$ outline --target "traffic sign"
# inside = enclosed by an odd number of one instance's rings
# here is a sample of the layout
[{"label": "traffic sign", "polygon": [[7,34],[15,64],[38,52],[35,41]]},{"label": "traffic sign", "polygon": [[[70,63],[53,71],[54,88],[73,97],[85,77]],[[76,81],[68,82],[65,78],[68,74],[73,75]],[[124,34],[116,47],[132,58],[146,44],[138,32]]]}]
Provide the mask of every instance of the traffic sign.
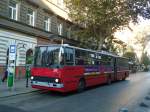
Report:
[{"label": "traffic sign", "polygon": [[16,45],[10,45],[9,50],[9,60],[16,60]]}]

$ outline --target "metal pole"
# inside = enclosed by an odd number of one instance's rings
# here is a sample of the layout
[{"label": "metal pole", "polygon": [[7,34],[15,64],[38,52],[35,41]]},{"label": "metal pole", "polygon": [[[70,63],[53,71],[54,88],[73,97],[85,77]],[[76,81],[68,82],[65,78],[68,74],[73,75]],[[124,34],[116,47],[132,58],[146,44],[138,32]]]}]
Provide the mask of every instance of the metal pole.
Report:
[{"label": "metal pole", "polygon": [[61,44],[63,44],[64,43],[62,38],[61,40]]}]

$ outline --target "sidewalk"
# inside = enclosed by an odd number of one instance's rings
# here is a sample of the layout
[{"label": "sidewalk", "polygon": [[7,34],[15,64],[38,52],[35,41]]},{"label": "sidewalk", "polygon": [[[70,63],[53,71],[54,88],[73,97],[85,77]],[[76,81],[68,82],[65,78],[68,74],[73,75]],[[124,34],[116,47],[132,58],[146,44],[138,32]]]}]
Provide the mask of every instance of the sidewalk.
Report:
[{"label": "sidewalk", "polygon": [[31,88],[31,84],[29,79],[29,86],[30,87],[26,88],[26,79],[21,79],[19,80],[15,80],[13,88],[11,88],[11,89],[7,87],[7,82],[5,81],[4,83],[0,82],[0,98],[5,97],[13,96],[21,94],[24,94],[36,91],[38,90]]}]

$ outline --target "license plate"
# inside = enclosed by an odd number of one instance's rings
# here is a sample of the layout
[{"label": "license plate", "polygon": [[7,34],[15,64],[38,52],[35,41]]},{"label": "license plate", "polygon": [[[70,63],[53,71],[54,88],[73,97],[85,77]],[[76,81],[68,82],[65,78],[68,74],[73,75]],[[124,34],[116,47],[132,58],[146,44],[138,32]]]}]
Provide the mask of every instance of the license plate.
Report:
[{"label": "license plate", "polygon": [[36,85],[49,87],[49,86],[48,82],[43,82],[33,81],[33,85]]}]

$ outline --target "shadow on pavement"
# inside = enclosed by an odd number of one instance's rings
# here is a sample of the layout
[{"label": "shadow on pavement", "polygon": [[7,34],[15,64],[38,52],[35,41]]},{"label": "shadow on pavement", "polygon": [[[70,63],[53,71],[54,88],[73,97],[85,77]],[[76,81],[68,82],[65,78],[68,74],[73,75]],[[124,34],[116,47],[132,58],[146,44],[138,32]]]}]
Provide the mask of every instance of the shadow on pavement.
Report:
[{"label": "shadow on pavement", "polygon": [[[29,111],[25,111],[17,108],[4,105],[0,105],[0,112],[29,112]],[[30,112],[31,112],[32,111],[30,111]]]},{"label": "shadow on pavement", "polygon": [[55,97],[59,98],[63,97],[67,97],[75,95],[81,94],[85,92],[89,92],[88,91],[103,87],[110,86],[112,86],[116,84],[121,84],[119,83],[123,84],[121,83],[127,84],[131,81],[129,80],[121,81],[120,79],[120,81],[112,82],[113,83],[109,85],[107,84],[102,84],[90,87],[86,88],[85,91],[84,91],[80,93],[79,93],[76,91],[69,92],[65,93],[58,92],[45,90],[46,91],[40,92],[40,94],[47,95],[53,97],[54,97],[57,98]]}]

